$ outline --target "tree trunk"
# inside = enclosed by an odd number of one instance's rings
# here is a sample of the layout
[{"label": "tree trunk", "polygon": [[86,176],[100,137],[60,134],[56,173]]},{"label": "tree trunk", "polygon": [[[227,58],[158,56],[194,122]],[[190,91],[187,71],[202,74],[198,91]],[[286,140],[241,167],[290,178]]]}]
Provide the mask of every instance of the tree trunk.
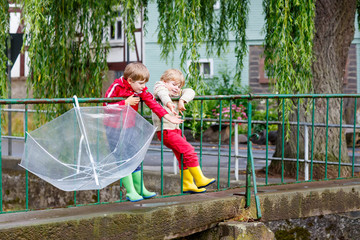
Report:
[{"label": "tree trunk", "polygon": [[[318,94],[333,94],[342,93],[343,89],[343,80],[349,48],[354,36],[354,30],[356,6],[356,0],[316,0],[315,32],[313,50],[315,59],[312,67],[313,75],[313,84],[314,92]],[[344,129],[340,137],[340,128],[329,128],[328,135],[327,158],[329,162],[338,162],[341,148],[341,162],[349,162],[345,138]],[[326,156],[326,128],[314,127],[313,152],[311,147],[312,134],[311,127],[308,127],[309,131],[309,160],[313,154],[313,160],[320,160],[324,161]],[[327,172],[327,176],[325,176],[325,166],[313,164],[313,175],[309,177],[313,179],[330,178],[334,178],[338,177],[338,165],[328,165]],[[339,124],[344,111],[340,113],[341,103],[341,99],[329,99],[328,124]],[[295,125],[291,130],[289,141],[285,141],[284,148],[284,157],[297,158],[297,128]],[[327,106],[326,99],[316,99],[315,106],[314,123],[326,123],[326,115]],[[304,104],[301,107],[300,121],[312,123],[312,99],[310,105],[310,111],[305,115]],[[296,163],[285,162],[284,167],[286,176],[295,176],[296,172]],[[304,158],[304,127],[301,127],[299,137],[299,157]],[[281,132],[281,127],[279,127],[278,140],[274,156],[281,157],[282,153]],[[275,172],[280,172],[281,168],[281,162],[276,161],[272,161],[269,170]],[[343,177],[349,176],[350,172],[349,167],[341,167],[340,176]],[[297,111],[295,108],[294,113],[290,118],[290,121],[297,121]],[[303,174],[303,164],[301,164],[300,170],[300,174]],[[340,138],[342,143],[340,149]]]}]

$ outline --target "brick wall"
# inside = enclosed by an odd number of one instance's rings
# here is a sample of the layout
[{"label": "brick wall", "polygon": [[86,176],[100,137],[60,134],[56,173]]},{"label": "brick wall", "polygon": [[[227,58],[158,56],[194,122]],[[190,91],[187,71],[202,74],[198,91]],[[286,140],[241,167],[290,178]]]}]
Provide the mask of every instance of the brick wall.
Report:
[{"label": "brick wall", "polygon": [[251,89],[253,93],[258,94],[265,94],[270,93],[272,92],[271,88],[271,84],[270,86],[267,80],[266,82],[263,75],[264,74],[263,67],[264,62],[263,61],[264,58],[263,53],[263,47],[261,46],[250,46],[249,57],[249,84]]},{"label": "brick wall", "polygon": [[[264,63],[263,46],[250,46],[249,57],[249,79],[250,87],[253,93],[258,94],[265,94],[272,93],[272,88],[270,83],[270,85],[265,73],[264,68]],[[350,47],[349,52],[346,68],[344,72],[344,93],[357,93],[357,71],[356,66],[357,68],[356,57],[356,45],[352,44]]]},{"label": "brick wall", "polygon": [[350,47],[348,56],[347,63],[345,71],[344,80],[344,93],[348,93],[350,94],[357,93],[357,71],[356,52],[356,45],[352,44]]}]

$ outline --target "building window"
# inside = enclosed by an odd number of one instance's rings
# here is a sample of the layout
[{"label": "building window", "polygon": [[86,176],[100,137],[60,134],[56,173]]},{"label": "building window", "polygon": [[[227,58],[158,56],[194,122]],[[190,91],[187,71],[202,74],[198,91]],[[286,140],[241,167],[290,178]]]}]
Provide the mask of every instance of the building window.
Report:
[{"label": "building window", "polygon": [[115,71],[115,79],[117,79],[121,77],[122,77],[124,72],[122,71]]},{"label": "building window", "polygon": [[122,19],[120,16],[120,12],[118,12],[118,16],[114,24],[109,27],[108,28],[108,39],[111,46],[116,45],[123,45],[124,43],[124,33],[123,28]]},{"label": "building window", "polygon": [[219,10],[220,8],[220,2],[221,1],[217,0],[213,6],[214,10]]},{"label": "building window", "polygon": [[200,59],[199,61],[195,62],[188,61],[187,64],[187,68],[189,69],[191,64],[196,64],[197,69],[199,69],[200,74],[205,78],[212,78],[214,74],[213,71],[213,59]]}]

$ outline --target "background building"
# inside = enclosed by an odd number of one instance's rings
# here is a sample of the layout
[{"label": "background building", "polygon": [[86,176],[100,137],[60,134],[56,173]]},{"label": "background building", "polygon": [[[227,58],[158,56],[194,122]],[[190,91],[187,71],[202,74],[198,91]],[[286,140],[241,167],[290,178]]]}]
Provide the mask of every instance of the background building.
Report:
[{"label": "background building", "polygon": [[[109,70],[108,77],[108,81],[104,82],[104,90],[108,87],[114,79],[121,76],[127,63],[136,61],[144,63],[148,68],[150,72],[150,80],[148,84],[149,89],[152,90],[155,82],[159,80],[162,73],[169,68],[180,68],[180,57],[181,45],[175,52],[172,59],[167,60],[160,59],[160,47],[157,41],[157,23],[159,14],[156,3],[150,3],[148,7],[148,13],[149,20],[146,25],[146,34],[144,34],[143,21],[142,16],[139,20],[135,34],[135,47],[128,47],[124,32],[123,19],[119,16],[114,25],[105,30],[109,32],[111,37],[109,41],[111,48],[107,59]],[[264,65],[263,46],[264,36],[263,32],[264,20],[262,0],[251,0],[250,7],[247,31],[248,54],[244,59],[244,69],[242,70],[241,83],[244,86],[249,86],[253,93],[270,93],[269,81],[264,70]],[[216,76],[220,76],[221,72],[227,71],[234,74],[236,66],[236,58],[233,50],[235,45],[234,39],[230,39],[228,51],[220,57],[214,56],[206,56],[205,47],[201,48],[199,63],[201,67],[200,71],[207,78],[212,78]],[[354,39],[350,48],[346,69],[344,69],[344,93],[356,93],[360,92],[360,84],[357,76],[360,68],[360,33],[355,23],[356,29]],[[21,98],[26,97],[26,91],[24,87],[25,80],[28,73],[28,62],[27,53],[25,52],[18,57],[14,63],[11,73],[12,79],[12,98]],[[23,29],[24,23],[21,22],[22,13],[20,8],[14,4],[10,4],[10,33],[23,33]],[[188,67],[191,62],[187,62]],[[214,5],[215,9],[218,5]]]}]

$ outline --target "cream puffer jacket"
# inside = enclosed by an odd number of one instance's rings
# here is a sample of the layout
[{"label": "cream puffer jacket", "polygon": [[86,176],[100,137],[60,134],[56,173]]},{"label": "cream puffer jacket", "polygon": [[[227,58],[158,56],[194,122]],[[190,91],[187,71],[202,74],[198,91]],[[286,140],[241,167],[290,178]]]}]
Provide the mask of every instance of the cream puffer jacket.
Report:
[{"label": "cream puffer jacket", "polygon": [[[179,115],[178,105],[178,101],[172,101],[170,97],[179,97],[179,96],[170,96],[169,93],[168,89],[166,87],[164,82],[160,81],[159,81],[155,83],[154,89],[154,93],[153,93],[155,97],[160,99],[160,103],[169,114],[174,115],[166,105],[168,102],[173,102],[175,106],[175,110]],[[186,104],[187,103],[190,102],[195,96],[195,91],[190,88],[186,88],[181,90],[180,97],[180,99],[184,100]],[[164,118],[163,121],[163,129],[173,130],[175,129],[179,129],[179,124],[174,124],[170,122]],[[157,131],[161,131],[161,122],[157,115],[153,113],[152,114],[153,125],[157,127]]]}]

